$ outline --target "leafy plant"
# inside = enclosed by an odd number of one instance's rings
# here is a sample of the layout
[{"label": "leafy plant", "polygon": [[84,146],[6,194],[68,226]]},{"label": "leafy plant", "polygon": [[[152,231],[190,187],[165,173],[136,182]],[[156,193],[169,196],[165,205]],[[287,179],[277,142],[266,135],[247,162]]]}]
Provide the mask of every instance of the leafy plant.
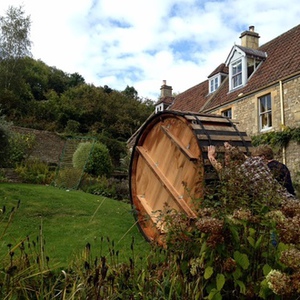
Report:
[{"label": "leafy plant", "polygon": [[284,127],[282,131],[270,132],[265,133],[250,137],[252,138],[252,143],[255,147],[261,144],[268,144],[272,147],[278,147],[280,148],[288,145],[289,141],[291,141],[292,140],[298,142],[296,143],[300,143],[300,127],[291,128],[289,127]]},{"label": "leafy plant", "polygon": [[28,183],[37,184],[50,184],[53,180],[54,176],[54,172],[50,170],[48,165],[45,163],[37,159],[29,159],[25,161],[16,166],[16,172],[20,175],[24,182]]},{"label": "leafy plant", "polygon": [[97,176],[109,176],[112,171],[112,164],[108,149],[105,145],[98,142],[94,143],[88,142],[83,142],[85,143],[80,143],[78,147],[73,156],[73,166],[78,169],[82,169],[89,174]]}]

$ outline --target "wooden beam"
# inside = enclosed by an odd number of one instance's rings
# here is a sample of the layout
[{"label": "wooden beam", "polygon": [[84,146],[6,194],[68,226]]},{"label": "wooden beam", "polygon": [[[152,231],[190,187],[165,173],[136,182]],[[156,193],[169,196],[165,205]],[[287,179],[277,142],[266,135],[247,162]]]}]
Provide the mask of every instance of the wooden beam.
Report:
[{"label": "wooden beam", "polygon": [[171,133],[169,131],[165,126],[161,126],[161,128],[163,132],[177,148],[187,157],[189,161],[197,161],[198,159],[198,157],[194,156],[192,152],[183,145],[179,139],[178,139]]}]

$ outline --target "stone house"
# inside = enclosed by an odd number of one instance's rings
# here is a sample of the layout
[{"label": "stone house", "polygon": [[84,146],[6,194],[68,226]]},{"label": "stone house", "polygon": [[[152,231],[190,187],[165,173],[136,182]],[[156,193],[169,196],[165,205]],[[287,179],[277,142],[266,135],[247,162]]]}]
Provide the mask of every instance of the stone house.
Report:
[{"label": "stone house", "polygon": [[[200,112],[211,114],[220,114],[235,121],[240,131],[246,131],[249,136],[253,136],[273,131],[280,131],[287,127],[292,128],[300,127],[300,24],[267,43],[261,46],[259,44],[259,34],[255,32],[254,26],[250,26],[248,30],[241,34],[241,45],[234,45],[230,51],[225,62],[221,63],[208,77],[208,79],[192,87],[173,98],[167,109],[183,111]],[[288,166],[294,179],[300,170],[300,144],[290,141],[287,147],[281,150],[277,158]],[[167,85],[163,83],[161,97],[156,105],[161,105],[165,99],[170,101],[171,94],[164,94]],[[167,92],[173,89],[167,86]]]}]

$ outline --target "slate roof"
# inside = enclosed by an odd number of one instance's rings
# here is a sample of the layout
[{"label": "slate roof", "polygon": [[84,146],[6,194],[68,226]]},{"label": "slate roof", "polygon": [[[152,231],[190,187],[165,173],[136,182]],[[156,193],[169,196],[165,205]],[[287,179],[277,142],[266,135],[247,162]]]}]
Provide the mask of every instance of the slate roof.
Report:
[{"label": "slate roof", "polygon": [[[274,39],[263,45],[256,50],[238,46],[242,50],[249,54],[251,53],[255,56],[265,59],[257,69],[250,77],[246,85],[233,91],[229,91],[228,76],[223,82],[217,91],[210,95],[208,93],[208,80],[205,81],[197,85],[178,95],[175,99],[173,104],[170,109],[186,111],[200,112],[208,112],[219,106],[229,103],[237,99],[239,94],[243,94],[244,95],[256,91],[294,74],[300,73],[300,24]],[[215,71],[210,76],[216,75]],[[268,53],[266,58],[264,53]]]}]

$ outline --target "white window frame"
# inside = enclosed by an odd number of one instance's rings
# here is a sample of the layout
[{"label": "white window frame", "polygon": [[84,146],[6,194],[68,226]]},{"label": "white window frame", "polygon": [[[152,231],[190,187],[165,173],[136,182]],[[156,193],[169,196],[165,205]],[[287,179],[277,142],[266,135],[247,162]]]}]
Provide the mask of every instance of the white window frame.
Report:
[{"label": "white window frame", "polygon": [[217,90],[220,85],[220,75],[217,75],[209,79],[209,93],[212,93]]},{"label": "white window frame", "polygon": [[226,109],[222,111],[221,110],[221,115],[230,119],[232,119],[232,108],[231,107],[227,109]]},{"label": "white window frame", "polygon": [[266,94],[258,98],[259,116],[259,127],[260,131],[263,131],[268,130],[272,128],[272,100],[270,92],[269,94]]},{"label": "white window frame", "polygon": [[164,110],[164,106],[163,103],[161,103],[155,107],[155,113],[157,113]]},{"label": "white window frame", "polygon": [[231,64],[231,85],[232,89],[235,89],[243,85],[243,62],[242,57]]}]

